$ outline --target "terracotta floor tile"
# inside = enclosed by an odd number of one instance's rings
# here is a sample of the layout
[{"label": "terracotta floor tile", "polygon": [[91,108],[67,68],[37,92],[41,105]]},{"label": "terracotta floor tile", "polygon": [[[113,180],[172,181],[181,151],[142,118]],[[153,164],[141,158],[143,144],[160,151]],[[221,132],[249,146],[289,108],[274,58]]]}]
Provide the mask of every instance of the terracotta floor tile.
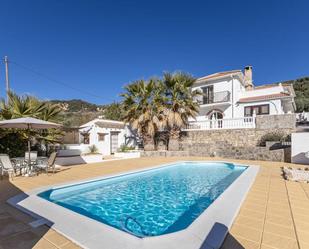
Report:
[{"label": "terracotta floor tile", "polygon": [[232,236],[241,237],[241,238],[260,243],[261,238],[262,234],[262,231],[260,230],[253,229],[247,226],[240,225],[236,224],[234,224],[230,232]]},{"label": "terracotta floor tile", "polygon": [[296,239],[296,237],[294,229],[292,226],[290,227],[283,226],[275,224],[269,222],[265,222],[264,231],[264,232],[271,233],[284,237],[293,238],[291,239]]},{"label": "terracotta floor tile", "polygon": [[292,208],[292,212],[294,216],[294,214],[299,214],[304,216],[308,216],[309,218],[309,209],[297,208]]},{"label": "terracotta floor tile", "polygon": [[274,247],[271,247],[264,244],[262,244],[260,248],[261,249],[274,249]]},{"label": "terracotta floor tile", "polygon": [[40,239],[33,247],[33,249],[56,249],[57,247],[48,241],[44,239]]},{"label": "terracotta floor tile", "polygon": [[296,240],[295,239],[291,239],[286,237],[283,237],[270,233],[265,232],[263,233],[262,244],[278,249],[298,249],[298,245]]},{"label": "terracotta floor tile", "polygon": [[300,230],[296,228],[297,232],[297,234],[299,241],[301,241],[305,243],[309,244],[309,230],[307,231]]},{"label": "terracotta floor tile", "polygon": [[[262,211],[264,210],[258,210],[258,211],[256,210],[254,211],[250,209],[246,209],[245,208],[241,209],[241,210],[239,214],[243,216],[246,216],[250,218],[261,219],[263,220],[265,216],[265,212]],[[262,212],[257,212],[260,211]]]},{"label": "terracotta floor tile", "polygon": [[51,233],[46,233],[48,234],[44,235],[44,238],[55,245],[59,247],[64,245],[69,242],[71,242],[68,239],[61,235],[55,232]]},{"label": "terracotta floor tile", "polygon": [[274,215],[286,217],[291,217],[291,212],[290,208],[282,208],[284,207],[279,208],[267,207],[267,209],[266,213],[270,215]]},{"label": "terracotta floor tile", "polygon": [[234,220],[234,224],[242,225],[247,226],[251,228],[253,228],[257,230],[263,230],[264,220],[260,219],[256,219],[245,216],[239,215],[235,221]]},{"label": "terracotta floor tile", "polygon": [[265,221],[268,222],[273,223],[278,225],[290,227],[293,226],[293,222],[291,218],[282,217],[282,216],[271,215],[267,215]]},{"label": "terracotta floor tile", "polygon": [[302,220],[297,220],[293,221],[295,222],[296,230],[299,231],[297,230],[304,231],[309,231],[309,222],[305,222]]},{"label": "terracotta floor tile", "polygon": [[80,247],[75,244],[71,242],[66,244],[65,245],[60,247],[62,249],[81,249],[81,247]]},{"label": "terracotta floor tile", "polygon": [[301,241],[300,242],[300,249],[309,249],[309,244],[305,243]]}]

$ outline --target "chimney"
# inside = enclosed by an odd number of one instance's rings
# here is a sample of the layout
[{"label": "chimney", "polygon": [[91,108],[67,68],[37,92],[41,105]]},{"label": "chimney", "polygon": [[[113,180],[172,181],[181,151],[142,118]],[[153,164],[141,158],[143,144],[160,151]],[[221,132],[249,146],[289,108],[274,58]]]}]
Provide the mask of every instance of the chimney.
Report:
[{"label": "chimney", "polygon": [[244,74],[245,88],[248,90],[253,89],[254,85],[253,86],[252,75],[252,66],[246,66],[244,69]]}]

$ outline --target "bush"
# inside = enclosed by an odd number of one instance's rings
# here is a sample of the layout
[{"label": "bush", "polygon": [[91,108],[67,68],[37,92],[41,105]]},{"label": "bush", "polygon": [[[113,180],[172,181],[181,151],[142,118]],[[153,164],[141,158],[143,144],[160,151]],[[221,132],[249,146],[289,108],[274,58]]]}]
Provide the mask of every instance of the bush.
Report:
[{"label": "bush", "polygon": [[98,152],[98,148],[94,145],[92,145],[88,147],[89,151],[90,151],[90,153],[94,154]]},{"label": "bush", "polygon": [[4,153],[9,155],[11,157],[18,157],[23,156],[25,155],[25,151],[27,151],[27,142],[23,136],[19,133],[5,133],[5,131],[1,130],[0,129],[0,133],[2,133],[0,139],[0,153]]},{"label": "bush", "polygon": [[291,141],[290,135],[286,135],[286,134],[282,132],[275,131],[266,134],[261,137],[258,143],[259,146],[266,146],[266,142],[272,141],[276,141],[283,142]]},{"label": "bush", "polygon": [[124,144],[122,144],[119,149],[119,152],[126,152],[132,150],[136,149],[135,148],[134,146],[128,146]]}]

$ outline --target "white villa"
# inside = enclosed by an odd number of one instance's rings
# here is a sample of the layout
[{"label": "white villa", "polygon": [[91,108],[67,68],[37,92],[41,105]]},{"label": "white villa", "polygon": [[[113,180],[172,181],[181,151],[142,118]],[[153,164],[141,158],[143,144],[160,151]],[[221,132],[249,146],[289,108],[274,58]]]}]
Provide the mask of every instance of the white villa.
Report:
[{"label": "white villa", "polygon": [[114,154],[118,150],[121,145],[125,143],[126,137],[130,132],[127,126],[122,122],[112,120],[108,120],[100,118],[98,118],[80,126],[79,129],[79,148],[83,153],[89,151],[89,146],[95,145],[99,152],[103,155],[107,155]]},{"label": "white villa", "polygon": [[277,115],[289,113],[293,113],[295,110],[294,98],[295,94],[292,85],[282,84],[275,84],[259,86],[254,86],[252,78],[252,67],[248,66],[243,70],[237,70],[221,72],[202,77],[197,79],[193,90],[200,89],[205,94],[201,99],[200,112],[196,120],[191,122],[188,128],[193,129],[231,128],[254,128],[254,119],[255,115]]}]

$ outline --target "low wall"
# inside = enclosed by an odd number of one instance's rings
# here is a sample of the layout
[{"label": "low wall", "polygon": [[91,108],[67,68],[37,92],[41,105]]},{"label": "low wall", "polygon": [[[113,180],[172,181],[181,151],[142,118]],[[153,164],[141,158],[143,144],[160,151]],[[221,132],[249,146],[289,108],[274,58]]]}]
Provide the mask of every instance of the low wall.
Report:
[{"label": "low wall", "polygon": [[103,156],[100,154],[96,154],[92,155],[85,155],[69,157],[57,157],[55,163],[56,165],[67,166],[72,165],[76,165],[92,163],[103,162],[104,160]]}]

